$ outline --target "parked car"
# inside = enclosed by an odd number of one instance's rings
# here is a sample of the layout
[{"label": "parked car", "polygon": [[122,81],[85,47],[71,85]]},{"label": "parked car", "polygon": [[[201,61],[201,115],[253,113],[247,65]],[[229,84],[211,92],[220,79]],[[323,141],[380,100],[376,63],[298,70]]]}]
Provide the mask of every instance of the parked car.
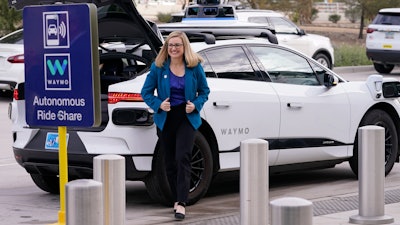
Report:
[{"label": "parked car", "polygon": [[[69,154],[70,180],[83,177],[92,179],[92,160],[95,155],[81,152],[86,148],[80,140],[80,134],[91,134],[95,136],[103,131],[109,122],[107,107],[108,101],[108,86],[117,82],[125,81],[147,71],[162,45],[163,39],[156,25],[145,20],[139,13],[131,0],[104,0],[96,3],[98,7],[98,26],[100,73],[102,114],[100,127],[68,127],[70,135],[68,147]],[[23,136],[25,132],[23,126],[27,127],[27,131],[32,133],[35,138],[44,138],[40,135],[51,131],[57,133],[57,127],[33,127],[26,124],[24,103],[25,95],[24,90],[25,84],[23,79],[14,91],[15,101],[11,103],[9,109],[10,117],[13,122],[12,128],[14,141],[13,148],[17,161],[31,176],[35,184],[43,190],[52,193],[58,193],[58,159],[57,152],[44,148],[45,144],[36,146],[31,138],[25,139]],[[110,154],[116,146],[107,150]],[[41,149],[45,151],[30,151],[34,149]],[[23,75],[23,62],[21,70]],[[47,0],[47,4],[52,3]],[[103,152],[98,154],[107,154]]]},{"label": "parked car", "polygon": [[23,44],[23,30],[19,29],[4,36],[0,38],[0,91],[11,91],[15,89],[16,84],[24,81],[24,58],[23,51],[24,53]]},{"label": "parked car", "polygon": [[235,11],[236,16],[239,21],[244,21],[248,22],[265,24],[275,29],[277,38],[279,43],[287,45],[315,59],[328,68],[332,69],[334,65],[334,51],[330,39],[327,37],[319,35],[306,33],[303,29],[301,29],[294,23],[282,14],[271,10],[264,10],[244,9]]},{"label": "parked car", "polygon": [[[399,157],[400,112],[399,93],[400,82],[394,79],[384,78],[380,75],[372,75],[364,82],[349,82],[315,60],[293,49],[270,43],[263,38],[219,37],[213,42],[202,42],[196,32],[195,39],[191,44],[194,50],[204,57],[203,66],[211,92],[208,100],[201,112],[202,124],[197,133],[193,150],[191,187],[189,197],[189,204],[195,203],[206,194],[212,180],[218,172],[238,170],[240,166],[240,142],[252,138],[266,139],[269,143],[269,163],[271,173],[275,173],[305,169],[333,167],[337,164],[348,161],[354,173],[358,174],[358,146],[357,134],[358,128],[367,125],[377,125],[385,128],[385,174],[388,174]],[[149,194],[154,200],[167,205],[172,202],[164,167],[163,155],[159,147],[152,111],[143,101],[140,94],[147,72],[130,80],[113,84],[108,87],[108,106],[104,110],[109,118],[100,128],[84,130],[79,128],[68,128],[69,174],[71,178],[87,178],[92,176],[92,159],[99,154],[119,154],[126,158],[126,180],[139,180],[144,181]],[[18,86],[16,97],[10,105],[15,158],[31,175],[37,186],[48,192],[58,192],[58,151],[45,148],[46,136],[56,133],[56,127],[31,127],[26,124],[23,86]]]},{"label": "parked car", "polygon": [[380,73],[385,74],[389,74],[393,69],[395,65],[400,65],[400,41],[399,43],[400,35],[400,8],[386,8],[380,10],[372,22],[367,28],[366,47],[366,53],[368,58],[373,62],[375,70]]}]

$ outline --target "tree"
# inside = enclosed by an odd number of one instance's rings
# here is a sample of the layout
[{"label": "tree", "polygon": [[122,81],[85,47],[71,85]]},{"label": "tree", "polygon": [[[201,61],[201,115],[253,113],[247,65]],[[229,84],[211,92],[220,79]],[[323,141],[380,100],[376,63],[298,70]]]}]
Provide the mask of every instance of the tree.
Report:
[{"label": "tree", "polygon": [[9,8],[8,0],[0,0],[0,32],[2,32],[2,35],[6,34],[19,28],[22,24],[22,13],[21,11],[17,11],[13,8]]},{"label": "tree", "polygon": [[267,9],[276,10],[284,12],[288,14],[295,15],[298,17],[298,22],[301,24],[307,24],[311,23],[313,16],[313,0],[295,0],[297,1],[289,0],[247,0],[251,7],[255,9]]},{"label": "tree", "polygon": [[363,32],[365,25],[365,21],[372,21],[375,16],[381,8],[387,8],[400,7],[400,1],[398,0],[387,0],[383,1],[379,0],[344,0],[349,7],[353,8],[357,8],[361,11],[360,17],[359,38],[359,39],[363,39]]},{"label": "tree", "polygon": [[296,1],[297,5],[296,10],[297,8],[297,13],[300,15],[299,20],[300,24],[309,24],[311,23],[312,13],[313,4],[313,0],[300,0]]},{"label": "tree", "polygon": [[361,11],[359,7],[351,6],[349,6],[345,11],[345,17],[351,21],[352,23],[356,23],[361,17]]}]

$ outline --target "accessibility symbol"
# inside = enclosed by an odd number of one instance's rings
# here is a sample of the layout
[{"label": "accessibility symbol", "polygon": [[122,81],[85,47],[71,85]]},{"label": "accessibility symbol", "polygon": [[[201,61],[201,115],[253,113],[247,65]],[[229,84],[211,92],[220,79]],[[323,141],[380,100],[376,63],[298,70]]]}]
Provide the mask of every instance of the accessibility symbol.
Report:
[{"label": "accessibility symbol", "polygon": [[71,69],[70,62],[70,55],[67,53],[62,53],[58,54],[44,54],[45,60],[44,58],[45,63],[44,68],[45,66],[45,90],[71,90],[71,78],[70,67]]}]

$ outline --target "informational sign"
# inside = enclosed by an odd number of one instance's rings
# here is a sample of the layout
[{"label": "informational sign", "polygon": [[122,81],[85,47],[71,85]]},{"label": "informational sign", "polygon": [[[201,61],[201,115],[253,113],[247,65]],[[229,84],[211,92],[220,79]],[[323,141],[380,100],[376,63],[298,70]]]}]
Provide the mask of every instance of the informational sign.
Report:
[{"label": "informational sign", "polygon": [[84,127],[99,126],[101,119],[98,43],[97,16],[97,7],[92,4],[59,4],[61,5],[35,6],[26,6],[23,11],[24,35],[25,79],[25,90],[26,120],[29,125],[52,126],[65,126]]}]

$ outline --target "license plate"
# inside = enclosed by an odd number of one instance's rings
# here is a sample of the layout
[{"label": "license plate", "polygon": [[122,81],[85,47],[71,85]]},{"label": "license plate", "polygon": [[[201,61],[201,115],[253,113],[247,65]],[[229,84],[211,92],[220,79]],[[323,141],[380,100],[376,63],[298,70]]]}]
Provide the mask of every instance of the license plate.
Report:
[{"label": "license plate", "polygon": [[[45,149],[54,150],[58,150],[59,148],[59,138],[58,133],[50,132],[48,132],[46,136],[45,147]],[[68,143],[69,135],[68,133],[66,136],[67,140],[66,142]]]},{"label": "license plate", "polygon": [[394,39],[394,32],[392,32],[388,31],[390,32],[385,32],[385,38],[388,39]]}]

